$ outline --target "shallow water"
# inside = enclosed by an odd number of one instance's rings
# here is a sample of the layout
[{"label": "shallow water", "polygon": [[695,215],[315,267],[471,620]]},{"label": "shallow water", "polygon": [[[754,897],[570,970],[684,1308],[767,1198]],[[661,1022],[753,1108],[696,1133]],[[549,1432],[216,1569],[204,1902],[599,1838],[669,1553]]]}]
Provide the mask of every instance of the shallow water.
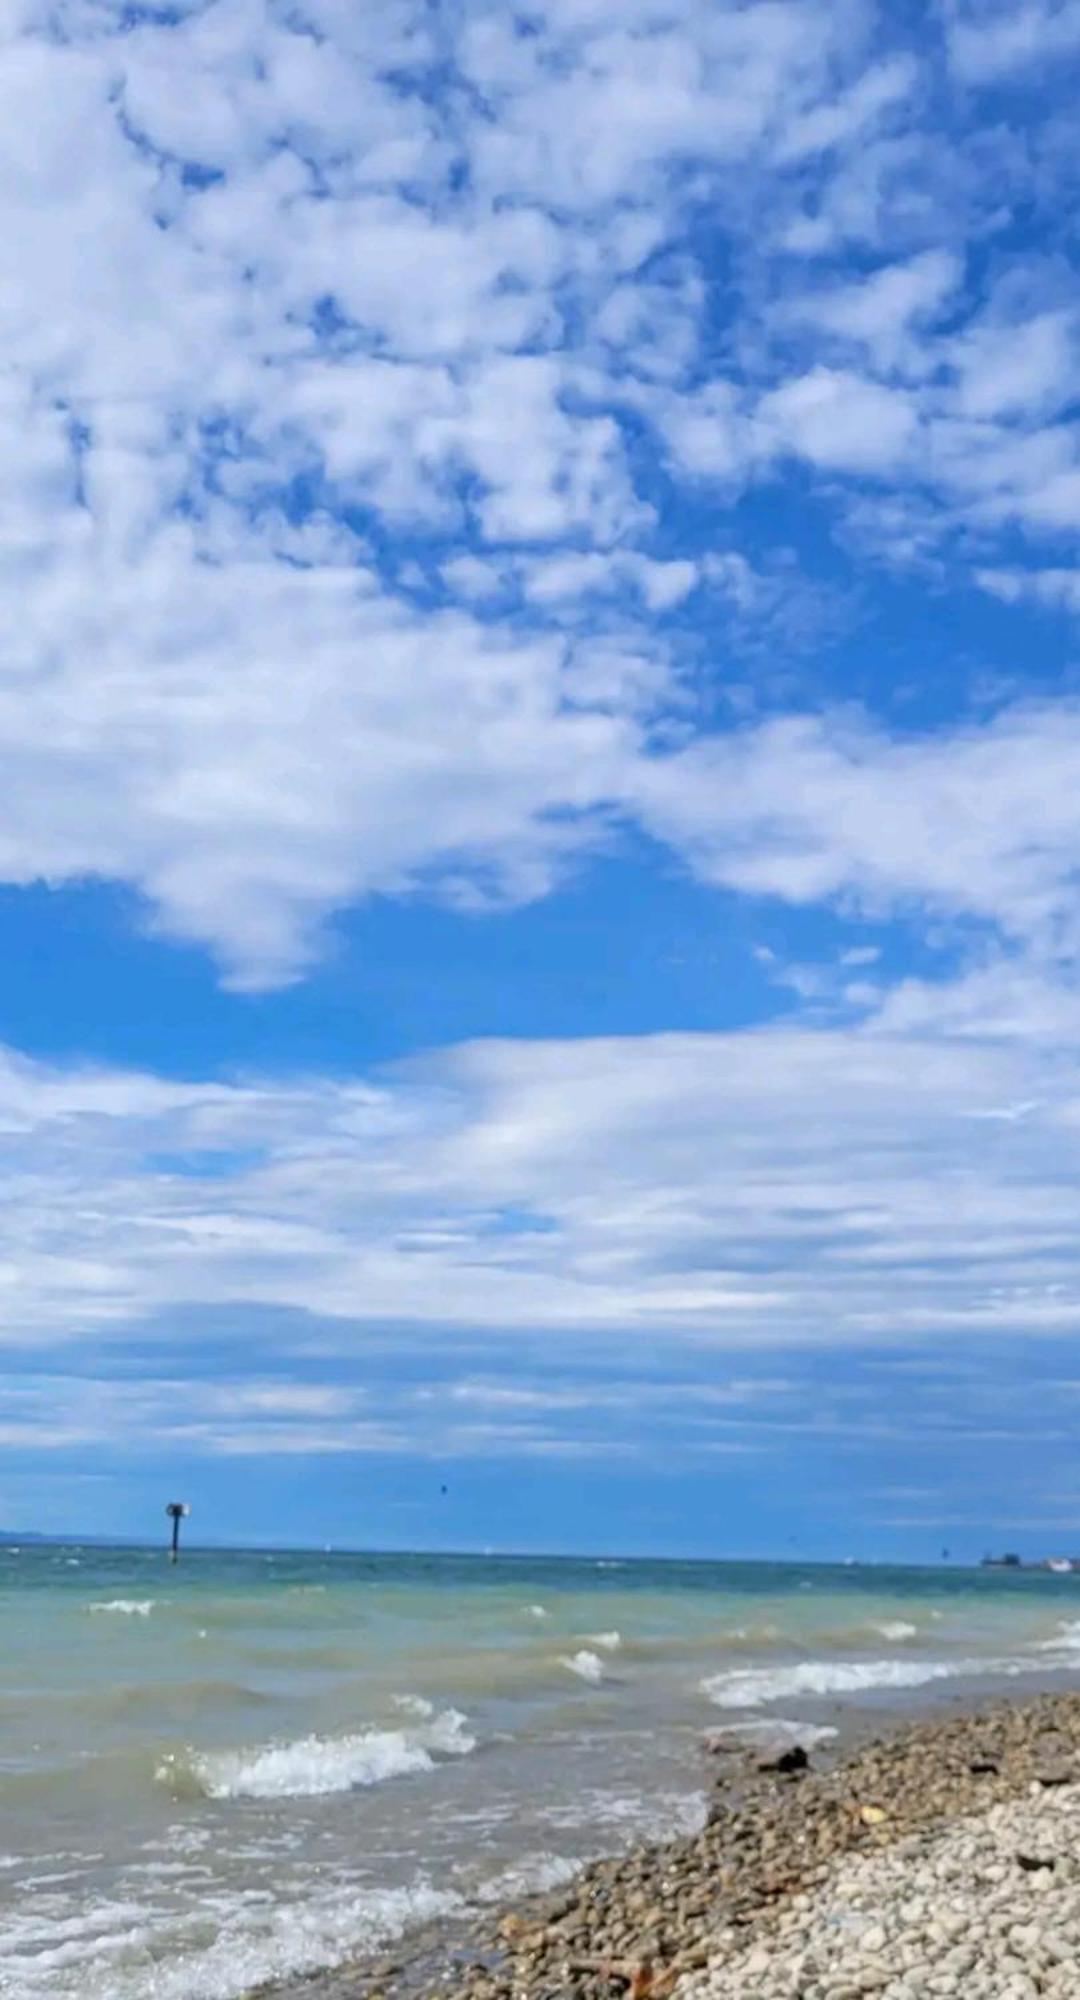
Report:
[{"label": "shallow water", "polygon": [[695,1824],[701,1813],[702,1732],[834,1731],[856,1712],[993,1687],[1050,1684],[1080,1669],[1080,1577],[939,1570],[195,1551],[171,1571],[158,1550],[30,1547],[0,1550],[0,2000],[234,2000],[258,1982],[317,1969],[384,1945],[425,1918],[558,1880],[588,1855]]}]

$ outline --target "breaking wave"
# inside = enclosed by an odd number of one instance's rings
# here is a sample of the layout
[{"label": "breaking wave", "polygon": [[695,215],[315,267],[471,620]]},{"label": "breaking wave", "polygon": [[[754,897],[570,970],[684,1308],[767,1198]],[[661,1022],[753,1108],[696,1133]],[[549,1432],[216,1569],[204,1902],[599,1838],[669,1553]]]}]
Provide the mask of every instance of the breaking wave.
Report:
[{"label": "breaking wave", "polygon": [[559,1663],[581,1679],[593,1685],[599,1685],[604,1677],[604,1664],[596,1653],[584,1648],[569,1656],[560,1656]]},{"label": "breaking wave", "polygon": [[913,1660],[839,1661],[810,1660],[782,1666],[740,1670],[713,1675],[702,1681],[701,1688],[716,1706],[727,1708],[754,1708],[782,1699],[803,1696],[823,1696],[881,1688],[909,1688],[973,1671],[977,1664],[971,1661],[952,1663]]},{"label": "breaking wave", "polygon": [[92,1602],[88,1607],[90,1614],[116,1614],[148,1618],[156,1606],[156,1600],[150,1599],[138,1600],[119,1598],[114,1600]]},{"label": "breaking wave", "polygon": [[[216,1897],[212,1925],[111,1900],[89,1906],[76,1935],[52,1932],[40,1915],[31,1909],[5,1926],[5,1970],[0,1970],[0,1993],[12,2000],[57,2000],[62,1993],[83,2000],[144,2000],[151,1990],[156,2000],[246,2000],[252,1993],[336,1968],[388,1945],[410,1930],[437,1917],[461,1915],[467,1907],[461,1894],[434,1889],[421,1879],[410,1887],[369,1890],[335,1886],[300,1899],[291,1897],[262,1904],[243,1894]],[[14,1976],[7,1984],[8,1952]]]},{"label": "breaking wave", "polygon": [[433,1769],[439,1758],[466,1755],[476,1747],[475,1739],[466,1732],[464,1715],[450,1708],[427,1719],[413,1730],[371,1730],[336,1738],[314,1736],[248,1749],[169,1756],[158,1767],[155,1777],[181,1795],[191,1793],[217,1799],[308,1797],[341,1793]]},{"label": "breaking wave", "polygon": [[1080,1651],[1080,1620],[1062,1621],[1056,1636],[1037,1642],[1036,1649],[1042,1652],[1063,1654],[1072,1658]]}]

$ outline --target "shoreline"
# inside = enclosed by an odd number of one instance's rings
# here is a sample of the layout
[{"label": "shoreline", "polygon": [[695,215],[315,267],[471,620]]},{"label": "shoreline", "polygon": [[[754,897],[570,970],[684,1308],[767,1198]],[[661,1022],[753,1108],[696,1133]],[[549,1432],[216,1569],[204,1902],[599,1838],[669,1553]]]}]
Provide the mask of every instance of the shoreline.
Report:
[{"label": "shoreline", "polygon": [[848,1711],[844,1739],[811,1748],[806,1762],[713,1734],[702,1739],[708,1817],[702,1831],[588,1863],[564,1886],[423,1927],[402,1937],[397,1947],[306,1978],[259,1989],[265,2000],[462,2000],[547,2000],[555,1992],[569,2000],[665,2000],[666,1994],[707,1992],[711,1961],[766,1937],[804,1901],[822,1891],[835,1871],[1031,1797],[1080,1784],[1080,1693],[1054,1691],[901,1715]]}]

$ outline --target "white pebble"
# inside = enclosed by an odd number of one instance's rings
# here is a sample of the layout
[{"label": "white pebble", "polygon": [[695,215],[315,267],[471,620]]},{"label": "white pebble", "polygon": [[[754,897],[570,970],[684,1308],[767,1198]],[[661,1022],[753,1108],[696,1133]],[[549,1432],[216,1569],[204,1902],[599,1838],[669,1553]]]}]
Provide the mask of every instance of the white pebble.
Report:
[{"label": "white pebble", "polygon": [[[718,1935],[710,1967],[681,1981],[678,2000],[814,2000],[948,2000],[954,1995],[963,2000],[1080,2000],[1080,1786],[1036,1791],[944,1829],[882,1850],[841,1858],[818,1890],[794,1897],[779,1920],[750,1946],[737,1930]],[[1055,1867],[1030,1871],[1020,1867],[1017,1855],[1056,1859]]]}]

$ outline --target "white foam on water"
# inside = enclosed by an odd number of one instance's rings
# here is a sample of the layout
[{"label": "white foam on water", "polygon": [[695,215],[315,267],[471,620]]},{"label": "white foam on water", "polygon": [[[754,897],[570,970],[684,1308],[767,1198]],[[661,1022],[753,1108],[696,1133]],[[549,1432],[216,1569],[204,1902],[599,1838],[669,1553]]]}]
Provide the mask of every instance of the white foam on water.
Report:
[{"label": "white foam on water", "polygon": [[598,1647],[607,1652],[614,1652],[620,1649],[623,1643],[622,1636],[618,1629],[585,1635],[591,1645]]},{"label": "white foam on water", "polygon": [[465,1728],[465,1716],[452,1709],[435,1715],[414,1730],[371,1730],[336,1738],[311,1736],[293,1741],[222,1752],[191,1752],[182,1758],[168,1757],[158,1766],[155,1777],[181,1795],[191,1789],[213,1799],[259,1799],[320,1796],[345,1792],[433,1769],[438,1758],[469,1754],[477,1745]]},{"label": "white foam on water", "polygon": [[1056,1635],[1043,1641],[1036,1642],[1036,1651],[1065,1654],[1071,1658],[1080,1652],[1080,1620],[1062,1621]]},{"label": "white foam on water", "polygon": [[[465,1898],[454,1892],[436,1890],[421,1882],[410,1888],[379,1890],[337,1888],[303,1900],[256,1906],[247,1898],[209,1897],[200,1922],[189,1928],[183,1919],[154,1923],[143,1909],[112,1903],[87,1911],[77,1934],[42,1936],[39,1925],[6,1927],[0,1946],[0,2000],[150,2000],[237,2000],[263,1987],[340,1966],[356,1956],[378,1951],[415,1926],[465,1910]],[[204,1943],[209,1930],[215,1934],[213,1943]]]},{"label": "white foam on water", "polygon": [[538,1620],[543,1620],[548,1618],[550,1614],[546,1607],[542,1605],[534,1603],[525,1607],[526,1615]]},{"label": "white foam on water", "polygon": [[402,1712],[420,1720],[429,1720],[435,1715],[434,1705],[425,1698],[412,1693],[405,1693],[392,1696],[393,1705]]},{"label": "white foam on water", "polygon": [[716,1725],[709,1733],[710,1740],[729,1737],[741,1741],[776,1743],[779,1747],[798,1745],[808,1751],[823,1742],[835,1740],[839,1733],[838,1729],[829,1725],[816,1724],[783,1717],[770,1717]]},{"label": "white foam on water", "polygon": [[707,1816],[707,1799],[704,1792],[617,1792],[602,1788],[586,1788],[561,1801],[542,1808],[541,1818],[554,1829],[578,1833],[583,1830],[599,1837],[597,1852],[611,1852],[613,1832],[620,1846],[635,1842],[667,1840],[702,1830]]},{"label": "white foam on water", "polygon": [[598,1797],[598,1818],[606,1830],[613,1826],[620,1828],[625,1838],[634,1841],[664,1841],[699,1832],[705,1824],[707,1813],[707,1799],[703,1792],[686,1793],[607,1795]]},{"label": "white foam on water", "polygon": [[593,1685],[599,1685],[604,1677],[604,1664],[596,1653],[583,1648],[571,1656],[560,1656],[558,1663],[585,1681]]},{"label": "white foam on water", "polygon": [[148,1618],[156,1606],[156,1600],[150,1599],[141,1600],[121,1599],[92,1602],[88,1607],[90,1614],[115,1614]]},{"label": "white foam on water", "polygon": [[753,1708],[793,1697],[853,1693],[872,1689],[915,1687],[955,1675],[1002,1668],[1000,1663],[964,1661],[951,1664],[939,1661],[887,1660],[841,1661],[808,1660],[789,1665],[725,1672],[705,1678],[700,1686],[714,1704],[723,1708]]},{"label": "white foam on water", "polygon": [[886,1620],[873,1625],[873,1630],[888,1641],[896,1643],[916,1638],[918,1634],[918,1628],[909,1622],[901,1620]]},{"label": "white foam on water", "polygon": [[501,1904],[525,1896],[545,1893],[563,1886],[575,1878],[585,1865],[584,1861],[547,1853],[527,1857],[506,1867],[475,1890],[475,1901],[484,1904]]}]

